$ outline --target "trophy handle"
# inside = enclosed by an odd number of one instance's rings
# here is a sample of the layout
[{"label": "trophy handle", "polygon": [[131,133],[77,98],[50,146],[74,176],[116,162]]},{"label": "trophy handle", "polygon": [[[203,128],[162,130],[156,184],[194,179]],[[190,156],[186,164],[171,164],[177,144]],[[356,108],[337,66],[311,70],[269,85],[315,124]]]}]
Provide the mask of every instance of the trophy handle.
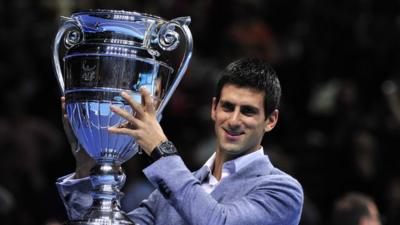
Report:
[{"label": "trophy handle", "polygon": [[[185,37],[186,41],[186,49],[181,63],[177,72],[177,78],[173,81],[172,85],[160,105],[157,111],[157,117],[160,121],[161,117],[161,114],[172,95],[176,89],[187,69],[190,60],[192,55],[193,47],[193,42],[192,35],[188,27],[188,26],[191,21],[190,17],[180,17],[170,21],[169,23],[165,24],[167,28],[171,25],[177,27],[181,30]],[[169,51],[174,50],[179,42],[179,40],[173,40],[178,37],[176,31],[167,30],[160,40],[160,47],[165,50]]]},{"label": "trophy handle", "polygon": [[66,49],[68,49],[82,41],[83,37],[81,29],[76,20],[66,17],[61,17],[62,26],[61,26],[56,35],[53,46],[53,62],[58,82],[60,87],[61,93],[63,96],[65,93],[65,88],[64,77],[61,68],[59,55],[60,47],[61,42],[63,42]]}]

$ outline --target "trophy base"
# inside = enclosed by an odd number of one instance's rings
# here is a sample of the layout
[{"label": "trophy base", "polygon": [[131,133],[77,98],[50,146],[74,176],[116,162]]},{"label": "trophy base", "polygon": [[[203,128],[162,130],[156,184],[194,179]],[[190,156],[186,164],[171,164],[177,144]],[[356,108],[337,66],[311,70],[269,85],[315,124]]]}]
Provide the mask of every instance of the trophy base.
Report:
[{"label": "trophy base", "polygon": [[66,225],[137,225],[137,224],[131,221],[116,221],[118,222],[112,221],[69,221],[64,224]]},{"label": "trophy base", "polygon": [[[67,225],[138,225],[132,221],[125,213],[118,208],[114,208],[113,211],[102,211],[101,209],[94,207],[88,214],[84,216],[82,220],[69,221],[64,224]],[[97,203],[105,203],[101,201]]]},{"label": "trophy base", "polygon": [[135,223],[127,218],[115,219],[103,218],[100,218],[96,219],[83,220],[75,221],[69,221],[63,224],[68,225],[138,225]]}]

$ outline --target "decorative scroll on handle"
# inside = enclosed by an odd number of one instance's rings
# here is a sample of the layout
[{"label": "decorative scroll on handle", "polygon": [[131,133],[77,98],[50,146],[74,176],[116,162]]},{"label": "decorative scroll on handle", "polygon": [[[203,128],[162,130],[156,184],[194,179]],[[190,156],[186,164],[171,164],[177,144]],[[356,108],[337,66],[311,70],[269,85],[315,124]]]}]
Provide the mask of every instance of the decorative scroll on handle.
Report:
[{"label": "decorative scroll on handle", "polygon": [[[178,70],[176,78],[173,83],[168,92],[161,103],[157,111],[160,115],[164,109],[169,100],[176,89],[182,78],[187,69],[190,60],[192,55],[193,46],[193,42],[192,35],[188,27],[191,21],[190,17],[180,17],[175,19],[174,19],[167,23],[161,28],[159,33],[160,39],[168,39],[166,40],[160,40],[160,46],[162,49],[162,42],[168,42],[170,46],[165,48],[164,50],[170,51],[176,48],[179,43],[179,34],[173,29],[176,27],[180,29],[184,35],[186,42],[186,49],[182,60]],[[161,115],[157,116],[161,117]]]},{"label": "decorative scroll on handle", "polygon": [[[57,78],[60,88],[62,95],[65,95],[65,89],[64,76],[61,70],[60,60],[59,55],[60,48],[60,44],[63,43],[67,49],[68,49],[77,44],[83,40],[83,35],[80,27],[76,21],[72,19],[66,17],[62,17],[61,19],[63,23],[57,32],[53,46],[53,62]],[[65,41],[61,41],[63,37]]]}]

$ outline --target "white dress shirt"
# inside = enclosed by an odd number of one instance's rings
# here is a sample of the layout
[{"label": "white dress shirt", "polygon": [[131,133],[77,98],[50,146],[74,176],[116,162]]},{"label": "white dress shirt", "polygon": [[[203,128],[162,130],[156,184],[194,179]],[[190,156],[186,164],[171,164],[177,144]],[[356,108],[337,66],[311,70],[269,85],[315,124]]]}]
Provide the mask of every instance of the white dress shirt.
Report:
[{"label": "white dress shirt", "polygon": [[223,164],[221,178],[219,182],[212,173],[215,161],[215,153],[207,160],[204,166],[206,166],[208,170],[208,178],[204,180],[204,181],[201,185],[207,193],[211,193],[216,187],[220,182],[220,181],[229,176],[233,174],[246,166],[251,163],[255,160],[261,157],[265,157],[264,153],[262,146],[260,149],[256,151],[242,156],[232,160],[228,161]]}]

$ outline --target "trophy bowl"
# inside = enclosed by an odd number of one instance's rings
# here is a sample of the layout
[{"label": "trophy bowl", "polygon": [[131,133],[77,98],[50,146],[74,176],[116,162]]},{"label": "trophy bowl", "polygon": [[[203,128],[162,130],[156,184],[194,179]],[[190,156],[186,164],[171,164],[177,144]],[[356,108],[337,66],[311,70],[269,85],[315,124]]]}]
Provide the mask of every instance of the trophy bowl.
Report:
[{"label": "trophy bowl", "polygon": [[139,148],[134,139],[129,136],[109,133],[107,128],[117,126],[127,121],[114,113],[110,109],[111,105],[117,106],[135,114],[119,94],[123,91],[127,92],[133,99],[140,103],[141,99],[139,88],[146,87],[150,92],[156,106],[158,119],[177,86],[185,73],[192,54],[192,37],[189,29],[190,17],[181,17],[169,21],[153,15],[116,10],[88,10],[72,14],[70,17],[62,17],[62,22],[55,38],[53,49],[53,61],[57,79],[62,93],[66,99],[66,111],[70,125],[81,146],[96,162],[96,166],[92,169],[90,177],[93,188],[93,203],[91,207],[81,220],[68,222],[71,224],[134,224],[120,208],[119,200],[121,196],[120,189],[124,182],[124,175],[120,165],[137,153]]}]

